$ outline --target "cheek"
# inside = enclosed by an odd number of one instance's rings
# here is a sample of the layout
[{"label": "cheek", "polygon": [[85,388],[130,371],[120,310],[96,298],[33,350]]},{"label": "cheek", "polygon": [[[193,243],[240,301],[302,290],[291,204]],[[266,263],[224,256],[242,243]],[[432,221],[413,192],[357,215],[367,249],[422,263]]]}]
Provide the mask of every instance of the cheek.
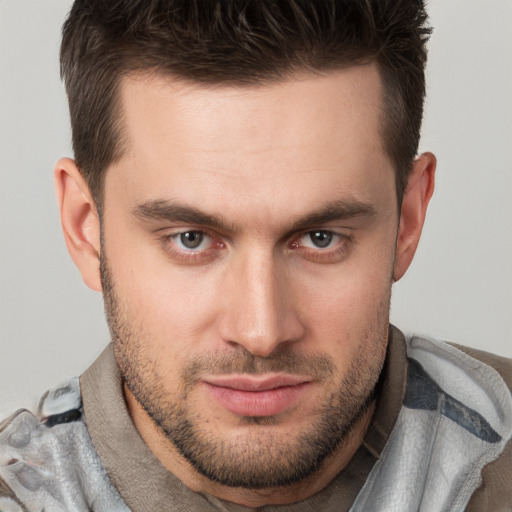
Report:
[{"label": "cheek", "polygon": [[214,287],[205,282],[201,282],[200,286],[196,286],[196,281],[179,275],[172,275],[146,276],[146,279],[136,282],[132,281],[126,294],[131,302],[131,309],[135,318],[145,325],[147,331],[151,332],[153,340],[167,346],[170,338],[175,343],[186,344],[193,340],[195,346],[200,342],[205,333],[215,322],[215,298]]},{"label": "cheek", "polygon": [[386,334],[389,317],[389,308],[391,293],[391,280],[392,258],[382,254],[372,262],[370,258],[365,262],[361,260],[356,264],[337,269],[324,275],[322,279],[303,280],[300,287],[300,308],[311,337],[315,339],[315,348],[321,351],[330,352],[339,361],[347,364],[363,349],[362,345],[380,340]]},{"label": "cheek", "polygon": [[174,266],[153,257],[133,251],[123,253],[120,244],[116,245],[112,243],[112,251],[106,250],[116,290],[124,316],[134,332],[140,333],[148,352],[150,351],[158,358],[186,359],[189,355],[202,347],[204,341],[211,337],[211,328],[215,321],[215,311],[217,279],[214,273],[192,271],[184,267]]}]

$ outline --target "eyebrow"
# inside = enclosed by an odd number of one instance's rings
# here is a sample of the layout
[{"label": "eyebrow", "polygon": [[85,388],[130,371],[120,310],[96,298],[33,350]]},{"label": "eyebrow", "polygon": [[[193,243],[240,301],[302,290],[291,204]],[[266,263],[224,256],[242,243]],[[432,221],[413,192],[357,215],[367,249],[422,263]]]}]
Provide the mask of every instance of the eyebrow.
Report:
[{"label": "eyebrow", "polygon": [[358,217],[372,217],[376,215],[376,209],[369,203],[354,199],[332,201],[328,203],[320,210],[306,215],[296,220],[292,226],[292,230],[296,231],[310,227],[322,225],[331,222],[342,220],[346,220]]},{"label": "eyebrow", "polygon": [[[163,220],[175,223],[179,222],[204,226],[229,232],[239,232],[240,228],[236,225],[229,222],[222,216],[209,214],[193,207],[185,206],[166,200],[152,200],[136,206],[132,211],[134,216],[143,220]],[[336,221],[350,219],[358,217],[371,217],[376,215],[376,210],[371,204],[354,199],[330,201],[318,211],[307,214],[295,220],[291,227],[290,232],[298,231]]]},{"label": "eyebrow", "polygon": [[138,218],[144,220],[163,220],[171,222],[181,222],[189,224],[196,224],[232,232],[238,231],[238,228],[230,223],[221,216],[209,214],[193,207],[179,205],[179,204],[165,200],[151,200],[137,206],[132,210],[133,215]]}]

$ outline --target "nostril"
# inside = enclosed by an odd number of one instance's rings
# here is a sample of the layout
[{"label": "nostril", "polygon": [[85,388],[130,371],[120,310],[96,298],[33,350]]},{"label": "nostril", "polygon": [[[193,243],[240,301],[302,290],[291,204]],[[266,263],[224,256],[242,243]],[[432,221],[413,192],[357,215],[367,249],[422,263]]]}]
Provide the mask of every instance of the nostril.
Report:
[{"label": "nostril", "polygon": [[20,461],[14,458],[12,458],[12,460],[11,458],[7,464],[8,466],[16,464]]}]

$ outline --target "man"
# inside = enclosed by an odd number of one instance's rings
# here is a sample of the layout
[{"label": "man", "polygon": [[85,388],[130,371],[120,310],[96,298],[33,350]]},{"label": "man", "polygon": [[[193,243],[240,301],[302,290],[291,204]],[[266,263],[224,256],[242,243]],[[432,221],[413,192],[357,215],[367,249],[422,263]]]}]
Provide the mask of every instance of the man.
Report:
[{"label": "man", "polygon": [[416,156],[424,93],[425,43],[429,33],[422,2],[302,2],[76,1],[64,28],[61,62],[70,104],[75,160],[59,160],[55,172],[63,228],[69,250],[87,285],[103,293],[113,343],[81,377],[45,394],[36,416],[22,410],[3,422],[0,433],[0,510],[356,510],[510,510],[512,408],[509,361],[420,338],[408,340],[388,322],[391,285],[405,274],[417,247],[434,181],[435,159],[431,153]]}]

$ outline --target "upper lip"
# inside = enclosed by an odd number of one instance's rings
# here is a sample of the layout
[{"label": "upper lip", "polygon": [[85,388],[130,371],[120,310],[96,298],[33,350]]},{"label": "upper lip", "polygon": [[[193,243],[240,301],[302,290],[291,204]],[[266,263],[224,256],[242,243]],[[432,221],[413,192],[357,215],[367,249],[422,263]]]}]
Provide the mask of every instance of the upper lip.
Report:
[{"label": "upper lip", "polygon": [[203,379],[206,383],[211,385],[233,389],[233,390],[258,392],[259,391],[267,391],[286,386],[294,386],[310,382],[312,378],[287,374],[276,374],[270,375],[229,375],[213,376]]}]

